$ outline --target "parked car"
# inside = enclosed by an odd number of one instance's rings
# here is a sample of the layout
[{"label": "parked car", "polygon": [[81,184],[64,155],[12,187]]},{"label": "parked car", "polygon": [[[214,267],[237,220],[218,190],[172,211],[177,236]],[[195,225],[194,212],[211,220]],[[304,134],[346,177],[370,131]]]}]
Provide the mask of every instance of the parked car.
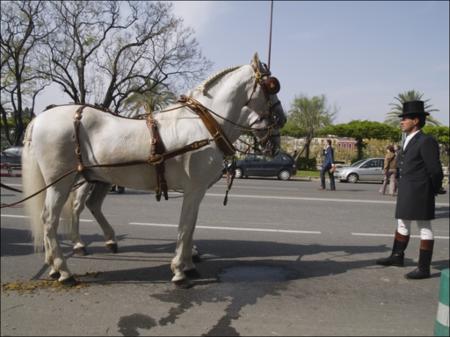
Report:
[{"label": "parked car", "polygon": [[338,166],[335,172],[335,178],[342,182],[346,182],[355,183],[359,181],[368,181],[383,182],[384,176],[383,168],[384,162],[384,158],[368,158],[356,162],[349,166]]},{"label": "parked car", "polygon": [[4,166],[21,166],[21,159],[23,146],[13,146],[1,151],[1,165]]},{"label": "parked car", "polygon": [[235,176],[236,178],[240,178],[252,176],[263,176],[267,177],[271,176],[275,176],[282,180],[289,180],[291,176],[295,175],[297,170],[295,162],[292,156],[283,152],[280,152],[273,157],[253,154],[251,155],[247,155],[244,159],[236,161]]}]

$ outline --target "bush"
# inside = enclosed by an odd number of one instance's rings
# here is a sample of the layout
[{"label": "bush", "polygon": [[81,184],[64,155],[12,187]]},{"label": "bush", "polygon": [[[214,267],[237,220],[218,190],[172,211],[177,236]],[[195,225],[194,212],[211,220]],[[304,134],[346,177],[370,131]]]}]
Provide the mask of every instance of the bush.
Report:
[{"label": "bush", "polygon": [[317,170],[316,166],[317,164],[316,158],[308,158],[310,159],[299,157],[296,163],[298,171],[299,170]]}]

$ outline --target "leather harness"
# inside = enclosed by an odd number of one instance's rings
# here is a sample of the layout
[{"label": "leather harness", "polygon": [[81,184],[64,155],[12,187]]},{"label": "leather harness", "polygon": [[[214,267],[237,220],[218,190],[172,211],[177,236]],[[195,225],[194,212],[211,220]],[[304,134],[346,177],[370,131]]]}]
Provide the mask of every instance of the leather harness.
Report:
[{"label": "leather harness", "polygon": [[184,104],[179,107],[187,106],[198,115],[211,135],[213,139],[204,139],[194,142],[175,150],[167,151],[162,141],[158,128],[158,123],[153,117],[152,113],[146,114],[146,124],[150,132],[151,137],[150,142],[150,152],[147,161],[139,160],[123,163],[107,164],[103,164],[84,166],[82,158],[79,132],[83,109],[91,105],[82,105],[76,110],[74,118],[75,144],[75,153],[77,161],[76,171],[81,174],[88,181],[90,181],[85,173],[86,169],[98,167],[116,167],[127,166],[146,163],[155,166],[156,172],[156,200],[160,201],[162,193],[167,201],[168,199],[168,188],[164,173],[165,173],[165,161],[176,156],[192,151],[196,150],[209,145],[213,140],[225,157],[230,157],[234,155],[236,150],[225,134],[220,126],[206,107],[192,97],[187,97],[182,95],[178,101]]}]

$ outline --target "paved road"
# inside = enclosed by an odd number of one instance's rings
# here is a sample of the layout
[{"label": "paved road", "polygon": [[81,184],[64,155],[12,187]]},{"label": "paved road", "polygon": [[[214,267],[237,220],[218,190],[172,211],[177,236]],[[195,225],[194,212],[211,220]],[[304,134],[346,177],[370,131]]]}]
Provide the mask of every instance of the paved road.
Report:
[{"label": "paved road", "polygon": [[[375,259],[386,256],[390,251],[395,223],[393,217],[396,199],[376,193],[380,184],[337,184],[338,191],[317,191],[318,182],[298,181],[285,182],[267,179],[235,180],[227,207],[222,206],[226,182],[220,181],[210,189],[201,206],[195,241],[201,252],[203,261],[197,265],[202,278],[193,281],[194,287],[187,290],[175,289],[169,281],[171,277],[169,266],[173,253],[182,194],[173,192],[169,201],[156,202],[152,193],[130,190],[122,195],[111,193],[106,200],[103,210],[113,225],[120,240],[118,254],[108,253],[104,247],[100,230],[88,212],[82,213],[81,232],[91,254],[84,257],[72,256],[69,241],[62,244],[70,267],[82,282],[80,288],[62,289],[45,280],[48,271],[43,262],[43,254],[34,253],[30,241],[27,222],[21,207],[2,209],[1,242],[1,335],[12,335],[284,335],[432,335],[438,303],[440,270],[449,266],[448,195],[438,196],[437,219],[433,223],[436,239],[431,279],[416,281],[407,280],[402,276],[417,264],[419,241],[417,228],[413,227],[413,237],[408,248],[406,268],[382,268],[374,264]],[[18,193],[2,190],[2,203],[19,199]],[[20,187],[20,178],[2,178],[2,182]],[[37,286],[33,291],[22,290],[26,286]],[[6,290],[5,286],[16,287],[20,290]]]}]

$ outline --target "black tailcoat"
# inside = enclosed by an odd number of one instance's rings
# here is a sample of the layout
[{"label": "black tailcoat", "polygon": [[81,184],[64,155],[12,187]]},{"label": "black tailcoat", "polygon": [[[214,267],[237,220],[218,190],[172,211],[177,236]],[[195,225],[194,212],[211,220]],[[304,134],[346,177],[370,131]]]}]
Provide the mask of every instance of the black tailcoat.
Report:
[{"label": "black tailcoat", "polygon": [[395,217],[398,219],[413,220],[430,220],[435,218],[435,196],[442,186],[443,175],[441,163],[439,157],[439,145],[432,136],[426,135],[419,131],[410,141],[407,145],[406,149],[400,151],[398,162],[399,173],[398,192]]}]

